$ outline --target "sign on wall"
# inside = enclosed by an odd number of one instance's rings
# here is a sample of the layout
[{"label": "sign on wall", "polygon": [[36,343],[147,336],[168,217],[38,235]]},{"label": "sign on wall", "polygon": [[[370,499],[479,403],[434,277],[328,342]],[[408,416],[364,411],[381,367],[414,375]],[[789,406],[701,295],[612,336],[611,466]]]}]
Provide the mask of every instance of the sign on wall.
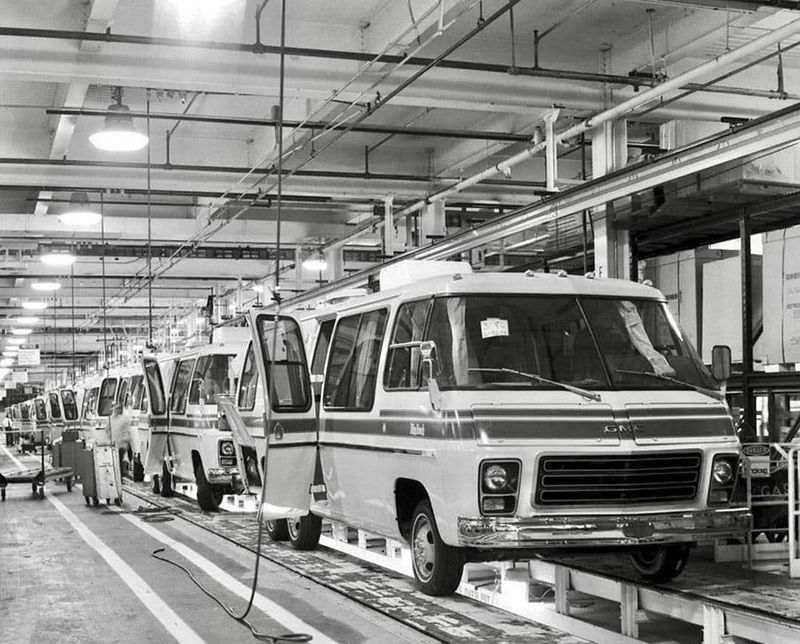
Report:
[{"label": "sign on wall", "polygon": [[39,345],[30,345],[24,344],[20,346],[17,361],[18,365],[23,366],[40,366],[40,350]]},{"label": "sign on wall", "polygon": [[29,380],[28,372],[27,369],[13,369],[11,373],[11,382],[16,385],[16,384],[27,383]]}]

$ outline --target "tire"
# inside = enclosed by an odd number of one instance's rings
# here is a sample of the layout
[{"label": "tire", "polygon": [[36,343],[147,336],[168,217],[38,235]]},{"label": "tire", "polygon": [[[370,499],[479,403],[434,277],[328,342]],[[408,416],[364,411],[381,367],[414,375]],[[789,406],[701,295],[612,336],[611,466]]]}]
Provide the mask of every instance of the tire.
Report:
[{"label": "tire", "polygon": [[85,503],[88,507],[90,504],[90,497],[86,496],[84,497],[85,501]]},{"label": "tire", "polygon": [[289,539],[293,548],[297,550],[311,550],[315,549],[319,542],[322,524],[321,518],[310,513],[302,517],[285,519]]},{"label": "tire", "polygon": [[173,496],[174,492],[171,485],[172,481],[172,477],[167,466],[166,461],[162,465],[162,473],[160,485],[161,485],[160,495],[163,497],[169,497]]},{"label": "tire", "polygon": [[153,482],[152,491],[153,494],[160,494],[161,490],[161,487],[159,481],[160,477],[157,474],[152,477]]},{"label": "tire", "polygon": [[3,501],[7,500],[6,499],[6,492],[5,488],[1,488],[3,489],[0,489],[0,499]]},{"label": "tire", "polygon": [[122,505],[122,498],[120,497],[118,497],[114,499],[114,501],[115,505],[120,506]]},{"label": "tire", "polygon": [[634,567],[643,578],[655,582],[667,582],[679,576],[683,571],[688,561],[690,549],[689,543],[665,546],[651,546],[631,553],[630,557]]},{"label": "tire", "polygon": [[198,504],[203,511],[209,512],[213,512],[217,511],[222,500],[223,493],[220,488],[211,485],[206,478],[202,463],[198,460],[195,466],[195,478],[197,489],[197,500]]},{"label": "tire", "polygon": [[265,523],[265,530],[272,541],[285,541],[289,539],[289,535],[287,523],[287,520],[283,519],[277,520],[267,520]]},{"label": "tire", "polygon": [[66,480],[66,486],[67,492],[71,492],[72,490],[72,478],[70,477],[69,476]]},{"label": "tire", "polygon": [[99,504],[99,499],[96,497],[92,497],[92,502],[94,507],[97,507]]},{"label": "tire", "polygon": [[414,510],[411,533],[412,567],[418,588],[425,594],[433,596],[451,595],[459,585],[462,575],[465,558],[463,549],[445,544],[441,538],[436,525],[434,514],[429,501],[426,499],[419,502]]}]

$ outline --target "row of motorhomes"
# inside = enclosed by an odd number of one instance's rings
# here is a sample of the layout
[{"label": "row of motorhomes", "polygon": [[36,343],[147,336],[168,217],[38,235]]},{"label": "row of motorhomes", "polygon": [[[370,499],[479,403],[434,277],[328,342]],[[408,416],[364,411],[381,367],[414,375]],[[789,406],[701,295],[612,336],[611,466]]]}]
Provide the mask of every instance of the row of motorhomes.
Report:
[{"label": "row of motorhomes", "polygon": [[265,486],[261,516],[272,539],[289,539],[298,549],[316,546],[324,517],[410,543],[416,583],[428,594],[448,594],[457,587],[465,561],[524,556],[547,549],[626,548],[641,575],[657,581],[680,575],[695,542],[743,534],[752,516],[734,501],[740,449],[729,412],[713,378],[670,314],[663,294],[643,284],[548,274],[473,274],[466,263],[426,262],[396,267],[381,274],[381,291],[307,309],[253,309],[245,326],[218,328],[212,343],[168,357],[144,356],[141,365],[89,379],[72,395],[63,389],[23,404],[38,422],[42,405],[52,436],[72,421],[87,435],[107,421],[114,402],[120,402],[139,431],[145,471],[161,494],[170,494],[175,479],[195,482],[199,506],[215,511],[224,495]]}]

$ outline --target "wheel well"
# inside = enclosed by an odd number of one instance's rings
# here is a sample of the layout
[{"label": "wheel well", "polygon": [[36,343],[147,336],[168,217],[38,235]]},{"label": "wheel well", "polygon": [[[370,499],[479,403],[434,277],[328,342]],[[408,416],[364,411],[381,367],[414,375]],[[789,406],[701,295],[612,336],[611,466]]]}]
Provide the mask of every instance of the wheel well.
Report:
[{"label": "wheel well", "polygon": [[194,470],[200,465],[202,465],[202,460],[198,452],[194,450],[191,453],[192,460],[193,466],[193,470]]},{"label": "wheel well", "polygon": [[395,488],[396,515],[400,533],[407,540],[410,538],[411,528],[414,510],[419,502],[430,497],[429,496],[423,485],[414,479],[396,479]]}]

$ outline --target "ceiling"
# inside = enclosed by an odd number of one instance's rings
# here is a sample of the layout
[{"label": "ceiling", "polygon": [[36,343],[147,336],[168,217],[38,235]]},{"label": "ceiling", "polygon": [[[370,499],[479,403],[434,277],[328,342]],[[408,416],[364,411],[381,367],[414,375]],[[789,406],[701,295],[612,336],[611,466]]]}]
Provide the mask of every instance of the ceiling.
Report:
[{"label": "ceiling", "polygon": [[[344,274],[381,260],[381,229],[344,241],[358,225],[382,216],[388,197],[395,211],[498,163],[528,146],[549,111],[558,107],[558,131],[800,17],[777,2],[605,0],[339,0],[286,1],[284,74],[281,86],[281,0],[50,0],[43,2],[0,1],[0,317],[19,316],[21,302],[36,295],[29,286],[36,279],[58,279],[62,285],[31,336],[46,356],[39,378],[98,363],[102,346],[144,345],[193,332],[198,309],[212,296],[217,310],[232,313],[263,297],[250,288],[274,273],[280,220],[280,264],[284,290],[294,294],[338,275],[302,269],[300,260],[335,242],[344,247]],[[720,118],[753,119],[800,100],[800,47],[787,38],[780,71],[775,57],[756,63],[762,51],[719,73],[753,64],[710,87],[628,119],[628,157],[631,163],[661,151],[660,126],[675,121],[720,129]],[[447,232],[457,232],[546,196],[543,155],[459,192],[446,201]],[[88,137],[101,127],[117,86],[139,132],[149,132],[150,144],[140,152],[112,153],[94,149]],[[558,186],[564,189],[591,177],[591,149],[573,145],[559,150]],[[104,216],[102,225],[70,229],[57,219],[75,191],[84,191]],[[575,253],[583,245],[578,219],[563,227],[555,254]],[[72,251],[78,259],[70,269],[45,266],[38,256],[51,249]],[[278,120],[282,85],[283,103],[281,209],[278,213]],[[522,261],[544,251],[534,243],[522,245]]]}]

